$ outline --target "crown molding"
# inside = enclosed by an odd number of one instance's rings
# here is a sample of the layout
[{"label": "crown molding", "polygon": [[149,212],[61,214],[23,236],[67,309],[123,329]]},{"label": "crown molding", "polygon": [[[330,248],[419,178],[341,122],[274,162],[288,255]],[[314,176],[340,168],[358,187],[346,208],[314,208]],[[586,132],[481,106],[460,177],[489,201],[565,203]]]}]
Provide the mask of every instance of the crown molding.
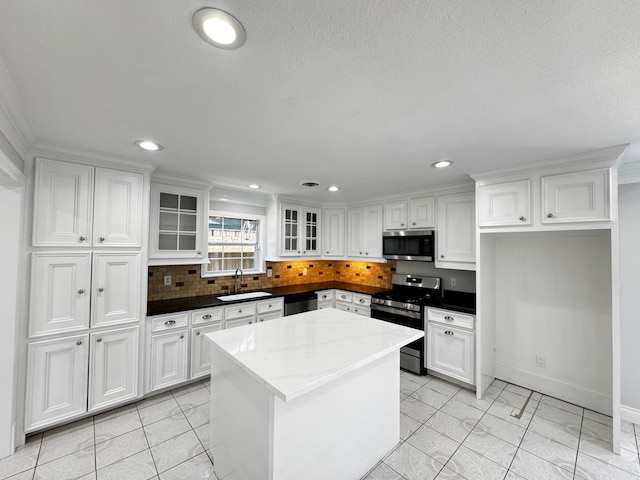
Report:
[{"label": "crown molding", "polygon": [[9,186],[21,186],[24,182],[24,174],[6,154],[0,149],[0,185]]},{"label": "crown molding", "polygon": [[618,184],[640,183],[640,161],[636,162],[628,163],[624,163],[619,167],[618,174]]},{"label": "crown molding", "polygon": [[142,173],[150,173],[158,167],[151,162],[132,157],[128,157],[109,154],[99,151],[49,142],[39,142],[29,150],[28,155],[33,158],[40,157],[56,160],[85,164],[100,167],[107,167],[125,169]]},{"label": "crown molding", "polygon": [[5,64],[0,57],[0,130],[4,135],[12,146],[23,159],[25,157],[29,148],[35,141],[35,135],[34,130],[29,122],[19,101],[19,96],[12,78]]},{"label": "crown molding", "polygon": [[190,177],[173,173],[155,171],[151,176],[151,183],[199,189],[202,190],[209,190],[213,184],[212,180]]}]

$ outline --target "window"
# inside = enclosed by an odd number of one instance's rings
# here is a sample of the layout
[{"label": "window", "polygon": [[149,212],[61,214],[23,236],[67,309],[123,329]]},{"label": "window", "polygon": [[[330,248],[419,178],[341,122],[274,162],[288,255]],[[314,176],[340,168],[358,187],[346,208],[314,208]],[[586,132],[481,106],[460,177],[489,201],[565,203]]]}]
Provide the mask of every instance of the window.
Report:
[{"label": "window", "polygon": [[258,271],[261,265],[259,235],[260,219],[237,216],[210,215],[208,225],[208,254],[209,262],[206,269],[206,273],[213,274],[227,274],[232,273],[239,268],[245,271]]}]

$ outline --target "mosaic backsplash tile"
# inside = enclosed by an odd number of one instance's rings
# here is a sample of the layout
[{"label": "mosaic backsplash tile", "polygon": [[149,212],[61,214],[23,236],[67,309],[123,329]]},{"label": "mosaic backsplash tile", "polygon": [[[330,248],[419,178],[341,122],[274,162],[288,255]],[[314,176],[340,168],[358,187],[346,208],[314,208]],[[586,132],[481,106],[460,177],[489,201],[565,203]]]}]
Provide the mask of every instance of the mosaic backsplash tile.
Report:
[{"label": "mosaic backsplash tile", "polygon": [[[269,277],[265,274],[246,274],[242,283],[243,289],[252,290],[301,284],[337,281],[387,288],[391,286],[392,269],[396,267],[394,263],[381,263],[354,261],[332,261],[326,260],[314,261],[297,259],[292,261],[267,262],[266,267],[271,270],[273,276]],[[200,273],[200,265],[173,265],[171,266],[151,266],[148,270],[148,301],[164,300],[185,297],[225,294],[234,291],[234,276],[201,278]],[[172,286],[164,286],[164,278],[167,274],[172,277]]]}]

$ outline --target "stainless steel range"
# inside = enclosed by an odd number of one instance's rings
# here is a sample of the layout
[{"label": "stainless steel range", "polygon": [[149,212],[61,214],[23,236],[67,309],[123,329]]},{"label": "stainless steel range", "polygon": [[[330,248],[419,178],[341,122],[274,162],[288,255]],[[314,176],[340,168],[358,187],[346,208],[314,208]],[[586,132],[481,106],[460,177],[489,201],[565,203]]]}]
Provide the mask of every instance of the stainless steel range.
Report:
[{"label": "stainless steel range", "polygon": [[[440,306],[442,301],[442,285],[441,278],[416,275],[403,275],[395,274],[392,278],[392,290],[373,295],[371,302],[371,317],[397,324],[425,331],[424,306]],[[424,340],[420,339],[400,349],[400,368],[419,374],[426,374]]]}]

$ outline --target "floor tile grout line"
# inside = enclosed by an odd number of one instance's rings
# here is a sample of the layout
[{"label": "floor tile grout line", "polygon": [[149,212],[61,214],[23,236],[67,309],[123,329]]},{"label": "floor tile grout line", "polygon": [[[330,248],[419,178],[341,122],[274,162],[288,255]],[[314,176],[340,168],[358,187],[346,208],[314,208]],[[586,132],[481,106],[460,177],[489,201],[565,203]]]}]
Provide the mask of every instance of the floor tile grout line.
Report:
[{"label": "floor tile grout line", "polygon": [[140,414],[138,406],[136,402],[136,410],[142,426],[142,430],[145,437],[146,442],[147,442],[149,453],[151,457],[156,475],[155,476],[159,478],[159,474],[158,469],[155,458],[154,456],[148,439],[146,429],[145,431],[144,426],[142,423],[142,418]]}]

